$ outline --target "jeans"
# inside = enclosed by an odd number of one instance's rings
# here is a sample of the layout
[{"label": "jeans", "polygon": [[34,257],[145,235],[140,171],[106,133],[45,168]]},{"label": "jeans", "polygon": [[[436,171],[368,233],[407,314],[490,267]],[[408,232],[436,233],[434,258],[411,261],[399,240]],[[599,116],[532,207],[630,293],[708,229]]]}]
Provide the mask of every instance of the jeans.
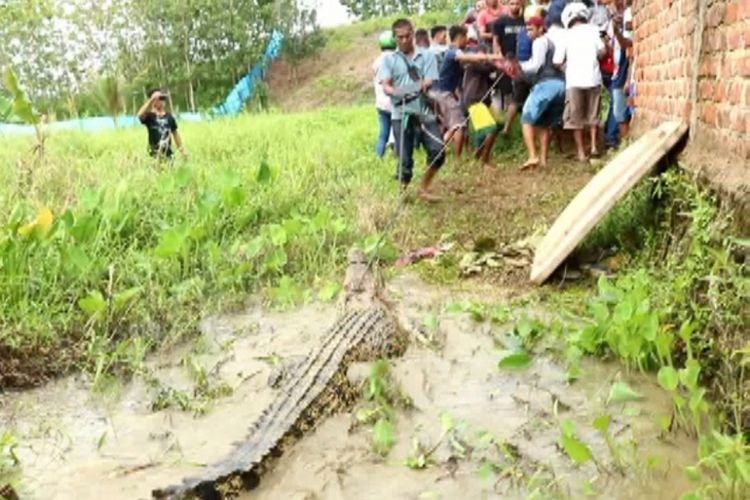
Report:
[{"label": "jeans", "polygon": [[377,156],[382,158],[385,153],[389,138],[391,129],[391,112],[377,109],[379,124],[379,133],[376,145],[376,152]]},{"label": "jeans", "polygon": [[[419,138],[426,148],[428,166],[438,169],[442,166],[445,160],[444,145],[436,119],[422,119],[413,115],[408,115],[403,119],[392,120],[392,124],[395,140],[396,150],[399,160],[397,167],[396,178],[406,185],[413,179],[413,154],[416,142]],[[403,133],[403,145],[402,142],[402,131]]]},{"label": "jeans", "polygon": [[614,118],[617,124],[626,123],[629,119],[627,97],[624,88],[612,88],[612,106]]},{"label": "jeans", "polygon": [[613,90],[611,80],[604,82],[609,94],[609,109],[604,129],[604,134],[605,144],[608,146],[616,146],[619,142],[619,129],[617,120],[615,119]]}]

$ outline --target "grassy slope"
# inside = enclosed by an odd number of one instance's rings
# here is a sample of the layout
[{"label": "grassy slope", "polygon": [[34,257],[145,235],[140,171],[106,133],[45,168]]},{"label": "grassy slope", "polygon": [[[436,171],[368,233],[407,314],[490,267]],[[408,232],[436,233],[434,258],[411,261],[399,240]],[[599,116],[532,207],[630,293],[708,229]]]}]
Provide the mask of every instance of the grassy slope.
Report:
[{"label": "grassy slope", "polygon": [[[269,91],[272,103],[285,111],[309,110],[325,106],[361,104],[373,102],[371,65],[379,52],[377,41],[378,35],[389,27],[399,16],[390,17],[373,19],[346,26],[325,30],[326,45],[318,55],[302,62],[294,67],[282,59],[273,64],[269,73]],[[414,17],[415,26],[428,28],[435,24],[448,24],[454,20],[455,14],[437,12]]]}]

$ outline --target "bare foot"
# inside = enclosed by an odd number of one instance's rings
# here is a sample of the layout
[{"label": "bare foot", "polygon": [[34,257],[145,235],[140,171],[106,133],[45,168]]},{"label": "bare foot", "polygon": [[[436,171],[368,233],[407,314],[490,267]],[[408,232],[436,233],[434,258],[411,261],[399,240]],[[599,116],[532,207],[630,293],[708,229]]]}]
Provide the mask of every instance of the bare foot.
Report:
[{"label": "bare foot", "polygon": [[535,168],[535,167],[539,166],[540,162],[538,158],[529,158],[520,168],[520,170],[526,170]]},{"label": "bare foot", "polygon": [[418,195],[419,199],[426,202],[431,203],[436,203],[442,200],[441,199],[441,198],[423,189],[420,189]]}]

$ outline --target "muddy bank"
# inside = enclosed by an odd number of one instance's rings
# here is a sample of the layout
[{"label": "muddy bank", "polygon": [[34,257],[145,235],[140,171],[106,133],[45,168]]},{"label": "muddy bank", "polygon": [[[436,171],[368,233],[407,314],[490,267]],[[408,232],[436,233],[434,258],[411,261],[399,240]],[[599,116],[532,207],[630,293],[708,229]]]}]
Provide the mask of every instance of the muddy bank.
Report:
[{"label": "muddy bank", "polygon": [[[351,413],[330,418],[281,457],[275,468],[247,498],[480,498],[581,495],[583,481],[589,481],[602,498],[677,498],[686,488],[680,466],[694,460],[695,443],[688,441],[659,442],[655,416],[669,414],[670,403],[652,381],[617,373],[617,368],[590,363],[581,381],[569,387],[565,382],[564,370],[550,355],[538,354],[529,370],[505,373],[497,368],[499,353],[490,333],[505,326],[473,323],[466,315],[440,315],[437,339],[442,348],[435,350],[416,342],[393,365],[393,377],[413,403],[413,409],[398,411],[395,429],[398,443],[384,459],[371,451],[369,428],[357,425]],[[205,340],[199,345],[152,360],[150,368],[161,385],[191,394],[197,383],[188,366],[202,365],[215,383],[222,382],[235,389],[232,395],[213,401],[206,414],[196,418],[189,412],[171,409],[154,412],[150,409],[158,392],[141,381],[126,387],[116,399],[93,399],[85,381],[69,378],[36,390],[0,396],[0,423],[18,434],[23,476],[18,486],[23,498],[148,498],[152,489],[172,484],[223,458],[275,394],[265,383],[272,369],[267,357],[288,357],[308,353],[331,322],[335,311],[331,306],[311,305],[289,313],[269,313],[256,308],[246,313],[204,321]],[[458,298],[448,290],[428,287],[408,273],[392,281],[389,292],[401,314],[416,325]],[[574,421],[579,438],[590,446],[596,460],[575,467],[558,445],[560,418]],[[611,427],[625,470],[617,473],[609,446],[591,425],[592,419],[606,412],[614,418]],[[625,380],[646,397],[624,412],[623,403],[605,404],[613,380]],[[415,454],[414,441],[434,450],[423,470],[411,470],[403,462]],[[441,441],[441,414],[456,422],[455,431]],[[474,292],[483,301],[500,302],[504,299],[489,287]],[[352,368],[351,377],[362,378],[367,366]]]}]

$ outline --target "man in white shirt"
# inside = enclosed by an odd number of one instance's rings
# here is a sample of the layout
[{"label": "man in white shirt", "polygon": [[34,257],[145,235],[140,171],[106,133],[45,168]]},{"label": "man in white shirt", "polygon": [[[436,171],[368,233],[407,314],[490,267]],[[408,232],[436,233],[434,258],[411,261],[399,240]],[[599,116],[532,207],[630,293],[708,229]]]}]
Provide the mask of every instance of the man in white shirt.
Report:
[{"label": "man in white shirt", "polygon": [[566,101],[563,119],[564,128],[573,131],[577,149],[578,160],[584,162],[588,160],[584,144],[584,131],[589,130],[591,145],[590,152],[592,157],[599,156],[597,143],[601,109],[601,92],[602,78],[598,60],[605,54],[606,48],[596,27],[587,23],[587,8],[583,3],[574,2],[567,5],[563,11],[562,20],[566,32],[564,41],[556,46],[553,62],[557,65],[564,65],[566,80]]}]

